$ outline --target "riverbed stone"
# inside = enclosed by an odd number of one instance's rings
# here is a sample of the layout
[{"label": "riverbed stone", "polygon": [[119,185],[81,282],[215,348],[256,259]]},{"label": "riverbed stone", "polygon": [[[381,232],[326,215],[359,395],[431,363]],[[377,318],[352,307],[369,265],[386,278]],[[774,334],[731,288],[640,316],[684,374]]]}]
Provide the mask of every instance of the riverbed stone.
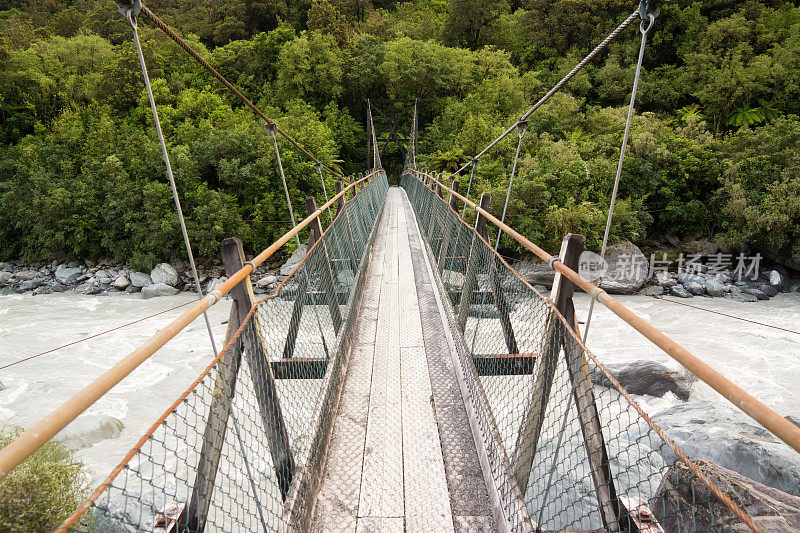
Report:
[{"label": "riverbed stone", "polygon": [[150,278],[154,284],[162,283],[173,287],[178,284],[178,273],[169,263],[160,263],[153,268],[150,274]]},{"label": "riverbed stone", "polygon": [[774,288],[780,292],[788,292],[789,286],[789,281],[788,277],[787,277],[777,270],[773,270],[769,272],[769,282]]},{"label": "riverbed stone", "polygon": [[736,292],[732,291],[729,293],[725,293],[724,297],[733,301],[743,303],[750,303],[758,301],[757,297],[751,294],[744,292]]},{"label": "riverbed stone", "polygon": [[661,286],[667,288],[674,286],[678,283],[674,274],[669,272],[664,271],[660,271],[655,273],[654,277],[657,283]]},{"label": "riverbed stone", "polygon": [[76,282],[83,273],[82,269],[78,267],[72,267],[61,265],[56,269],[55,276],[56,280],[61,283],[65,285],[70,285]]},{"label": "riverbed stone", "polygon": [[[710,493],[709,489],[681,462],[676,462],[666,473],[650,502],[650,508],[663,531],[709,531],[718,529],[733,532],[743,532],[751,530],[731,513],[727,507]],[[730,498],[765,531],[786,533],[800,531],[800,498],[757,482],[747,477],[709,461],[694,461],[708,480]],[[699,500],[708,504],[696,505]]]},{"label": "riverbed stone", "polygon": [[759,300],[769,300],[769,296],[763,292],[758,289],[743,289],[743,293],[750,294],[754,296]]},{"label": "riverbed stone", "polygon": [[[698,379],[685,369],[675,370],[657,362],[643,359],[620,363],[613,363],[605,365],[606,370],[620,383],[627,392],[638,395],[645,395],[661,397],[670,391],[684,401],[689,399],[693,383]],[[610,388],[613,386],[608,377],[597,368],[593,368],[591,375],[593,383]]]},{"label": "riverbed stone", "polygon": [[639,294],[647,296],[661,296],[664,292],[664,288],[659,285],[654,285],[652,286],[648,286],[640,290]]},{"label": "riverbed stone", "polygon": [[758,290],[759,290],[768,296],[771,297],[777,296],[778,292],[776,288],[771,285],[766,284],[762,284],[758,286]]},{"label": "riverbed stone", "polygon": [[644,284],[649,274],[649,262],[646,257],[637,246],[631,243],[621,243],[609,247],[604,258],[607,264],[607,269],[600,281],[599,286],[611,294],[635,294]]},{"label": "riverbed stone", "polygon": [[277,283],[277,277],[273,275],[268,275],[261,278],[256,282],[256,286],[263,289],[267,288],[273,284]]},{"label": "riverbed stone", "polygon": [[705,294],[705,290],[703,284],[696,282],[689,282],[685,287],[688,292],[693,295],[698,296]]},{"label": "riverbed stone", "polygon": [[699,274],[691,273],[682,273],[677,276],[678,282],[686,287],[691,283],[696,283],[702,285],[705,283],[705,278]]},{"label": "riverbed stone", "polygon": [[115,438],[119,436],[124,428],[123,422],[116,418],[103,414],[85,414],[80,416],[73,422],[56,435],[55,439],[59,440],[73,450],[77,450],[89,447],[103,440]]},{"label": "riverbed stone", "polygon": [[[548,288],[552,287],[555,274],[554,270],[550,268],[548,264],[540,261],[524,260],[518,262],[513,265],[514,269],[520,277],[532,285],[540,285]],[[461,280],[453,282],[460,288],[463,283],[463,275]]]},{"label": "riverbed stone", "polygon": [[726,291],[725,284],[720,280],[716,278],[712,277],[705,280],[705,290],[708,295],[714,297],[723,297]]},{"label": "riverbed stone", "polygon": [[15,278],[21,281],[30,281],[35,279],[39,277],[40,273],[35,270],[26,270],[15,273]]},{"label": "riverbed stone", "polygon": [[672,295],[682,298],[693,298],[692,294],[688,292],[686,288],[682,285],[678,284],[670,288],[670,291]]},{"label": "riverbed stone", "polygon": [[141,272],[131,272],[130,277],[130,281],[133,286],[142,288],[147,286],[153,284],[153,282],[149,274]]},{"label": "riverbed stone", "polygon": [[65,292],[68,288],[68,287],[58,282],[54,282],[50,287],[52,292],[60,293],[61,292]]},{"label": "riverbed stone", "polygon": [[19,285],[19,289],[22,291],[28,291],[33,290],[39,286],[41,282],[34,280],[27,280],[23,282]]},{"label": "riverbed stone", "polygon": [[[725,404],[703,400],[678,403],[660,412],[651,413],[654,420],[689,457],[699,460],[711,461],[725,468],[733,470],[755,481],[796,496],[800,496],[800,455],[742,412]],[[677,459],[671,449],[663,446],[659,451],[669,465]]]},{"label": "riverbed stone", "polygon": [[32,294],[34,295],[38,295],[49,294],[53,292],[50,286],[46,285],[40,285],[34,290]]},{"label": "riverbed stone", "polygon": [[113,283],[113,287],[119,290],[125,290],[130,284],[130,282],[127,277],[123,276],[120,276],[115,279]]},{"label": "riverbed stone", "polygon": [[0,285],[7,283],[12,277],[12,273],[4,271],[0,271]]},{"label": "riverbed stone", "polygon": [[159,282],[142,288],[141,292],[144,299],[148,299],[156,297],[167,296],[171,296],[179,293],[179,290],[165,283]]}]

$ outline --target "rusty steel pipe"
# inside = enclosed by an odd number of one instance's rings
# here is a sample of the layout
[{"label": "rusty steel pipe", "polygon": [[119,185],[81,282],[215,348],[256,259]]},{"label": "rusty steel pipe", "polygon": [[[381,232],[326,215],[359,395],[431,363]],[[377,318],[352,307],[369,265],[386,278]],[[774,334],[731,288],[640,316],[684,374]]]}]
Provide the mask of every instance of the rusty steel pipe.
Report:
[{"label": "rusty steel pipe", "polygon": [[[558,261],[554,261],[551,266],[622,319],[663,351],[741,410],[795,450],[800,453],[800,428],[751,395],[646,321],[601,289]],[[513,238],[524,247],[548,263],[552,261],[554,257],[476,204],[440,182],[442,188],[449,191]],[[414,170],[420,176],[425,174]],[[429,177],[438,182],[434,176]]]},{"label": "rusty steel pipe", "polygon": [[334,203],[351,188],[370,178],[376,171],[351,184],[302,221],[240,269],[219,287],[208,294],[123,359],[6,446],[0,452],[0,480],[4,477],[121,381],[194,320],[214,304],[304,228],[317,219],[324,210]]}]

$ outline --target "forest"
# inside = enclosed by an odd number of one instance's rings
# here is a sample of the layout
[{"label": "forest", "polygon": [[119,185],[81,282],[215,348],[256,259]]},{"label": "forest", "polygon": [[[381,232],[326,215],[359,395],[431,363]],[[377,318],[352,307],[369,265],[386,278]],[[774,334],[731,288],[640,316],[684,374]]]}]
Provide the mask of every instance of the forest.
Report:
[{"label": "forest", "polygon": [[[311,0],[151,0],[146,4],[281,126],[324,162],[348,175],[366,170],[366,98],[420,99],[419,166],[437,171],[456,170],[516,119],[639,5],[623,0]],[[747,245],[791,268],[800,269],[800,13],[799,3],[774,0],[660,1],[658,18],[648,40],[629,145],[610,240],[711,239],[725,246]],[[130,30],[110,0],[4,0],[0,4],[0,259],[35,261],[112,257],[140,270],[181,255],[181,235]],[[261,121],[143,16],[139,28],[195,254],[207,261],[217,256],[220,240],[233,234],[242,238],[249,253],[263,249],[291,227],[271,140]],[[640,39],[637,21],[529,120],[506,221],[533,240],[554,252],[566,232],[585,234],[588,248],[599,248],[615,174]],[[470,197],[491,191],[495,213],[502,209],[517,140],[511,135],[479,163]],[[296,212],[307,194],[323,195],[314,166],[284,141],[281,152]],[[384,161],[402,161],[403,146],[390,145]],[[506,252],[520,254],[509,240]],[[327,174],[329,192],[335,178]]]}]

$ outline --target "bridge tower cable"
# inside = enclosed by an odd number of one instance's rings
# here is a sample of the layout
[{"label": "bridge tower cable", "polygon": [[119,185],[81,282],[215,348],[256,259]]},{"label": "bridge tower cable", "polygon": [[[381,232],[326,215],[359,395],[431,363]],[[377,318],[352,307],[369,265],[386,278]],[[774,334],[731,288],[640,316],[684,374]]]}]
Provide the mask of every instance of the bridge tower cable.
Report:
[{"label": "bridge tower cable", "polygon": [[[473,160],[477,160],[485,154],[516,129],[519,123],[527,121],[530,116],[545,103],[569,81],[573,77],[579,72],[595,57],[603,50],[626,28],[636,19],[640,17],[640,8],[633,12],[616,28],[588,54],[568,73],[558,82],[513,124],[491,142],[477,154],[473,156]],[[473,163],[469,161],[453,173],[452,176],[457,176]]]},{"label": "bridge tower cable", "polygon": [[[154,121],[155,127],[165,164],[166,170],[178,216],[185,247],[192,272],[194,282],[199,301],[204,297],[195,262],[170,161],[169,155],[159,118],[156,104],[154,98],[143,52],[138,32],[138,14],[140,10],[140,0],[134,0],[133,4],[120,2],[117,9],[122,13],[132,30],[134,43],[136,48],[146,90]],[[241,433],[233,402],[230,403],[230,411],[234,429],[241,451],[246,470],[246,474],[253,492],[260,521],[264,531],[268,531],[264,518],[262,506],[258,498],[257,487],[252,471]],[[219,353],[216,346],[208,314],[204,310],[203,315],[214,356]]]},{"label": "bridge tower cable", "polygon": [[[605,254],[613,216],[622,170],[627,148],[629,134],[635,107],[635,101],[638,88],[648,32],[652,29],[655,19],[655,15],[650,8],[650,1],[641,3],[639,14],[641,19],[640,26],[641,39],[639,52],[627,115],[617,169],[610,201],[609,208],[600,254],[601,260],[605,260]],[[582,341],[586,343],[591,322],[595,300],[591,298]],[[595,281],[599,286],[600,280]]]}]

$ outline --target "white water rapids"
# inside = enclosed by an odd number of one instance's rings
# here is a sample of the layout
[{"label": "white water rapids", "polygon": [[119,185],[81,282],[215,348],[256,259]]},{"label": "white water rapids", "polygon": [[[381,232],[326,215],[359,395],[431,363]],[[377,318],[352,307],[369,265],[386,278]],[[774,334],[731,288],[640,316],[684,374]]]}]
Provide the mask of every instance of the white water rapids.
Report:
[{"label": "white water rapids", "polygon": [[[800,335],[768,328],[641,296],[619,297],[622,302],[746,390],[782,414],[800,418],[800,371]],[[124,428],[118,437],[106,439],[79,451],[80,458],[89,466],[94,486],[103,479],[148,428],[192,382],[211,360],[211,349],[204,322],[201,317],[88,410],[90,414],[105,414],[123,421]],[[12,295],[0,297],[0,366],[192,300],[191,293],[142,301],[140,295],[89,296],[69,293],[44,295]],[[183,311],[184,307],[145,321],[1,370],[0,425],[31,426],[122,358]],[[677,368],[678,364],[602,306],[596,306],[587,344],[603,363],[649,358]],[[723,299],[693,298],[688,303],[800,331],[800,294],[781,294],[769,301],[742,304]],[[225,299],[209,311],[219,349],[223,343],[230,302]],[[702,383],[696,383],[690,399],[724,404],[720,396]],[[658,410],[680,402],[671,394],[662,398],[639,397],[646,410]],[[579,319],[584,321],[589,298],[582,294],[575,297]]]}]

